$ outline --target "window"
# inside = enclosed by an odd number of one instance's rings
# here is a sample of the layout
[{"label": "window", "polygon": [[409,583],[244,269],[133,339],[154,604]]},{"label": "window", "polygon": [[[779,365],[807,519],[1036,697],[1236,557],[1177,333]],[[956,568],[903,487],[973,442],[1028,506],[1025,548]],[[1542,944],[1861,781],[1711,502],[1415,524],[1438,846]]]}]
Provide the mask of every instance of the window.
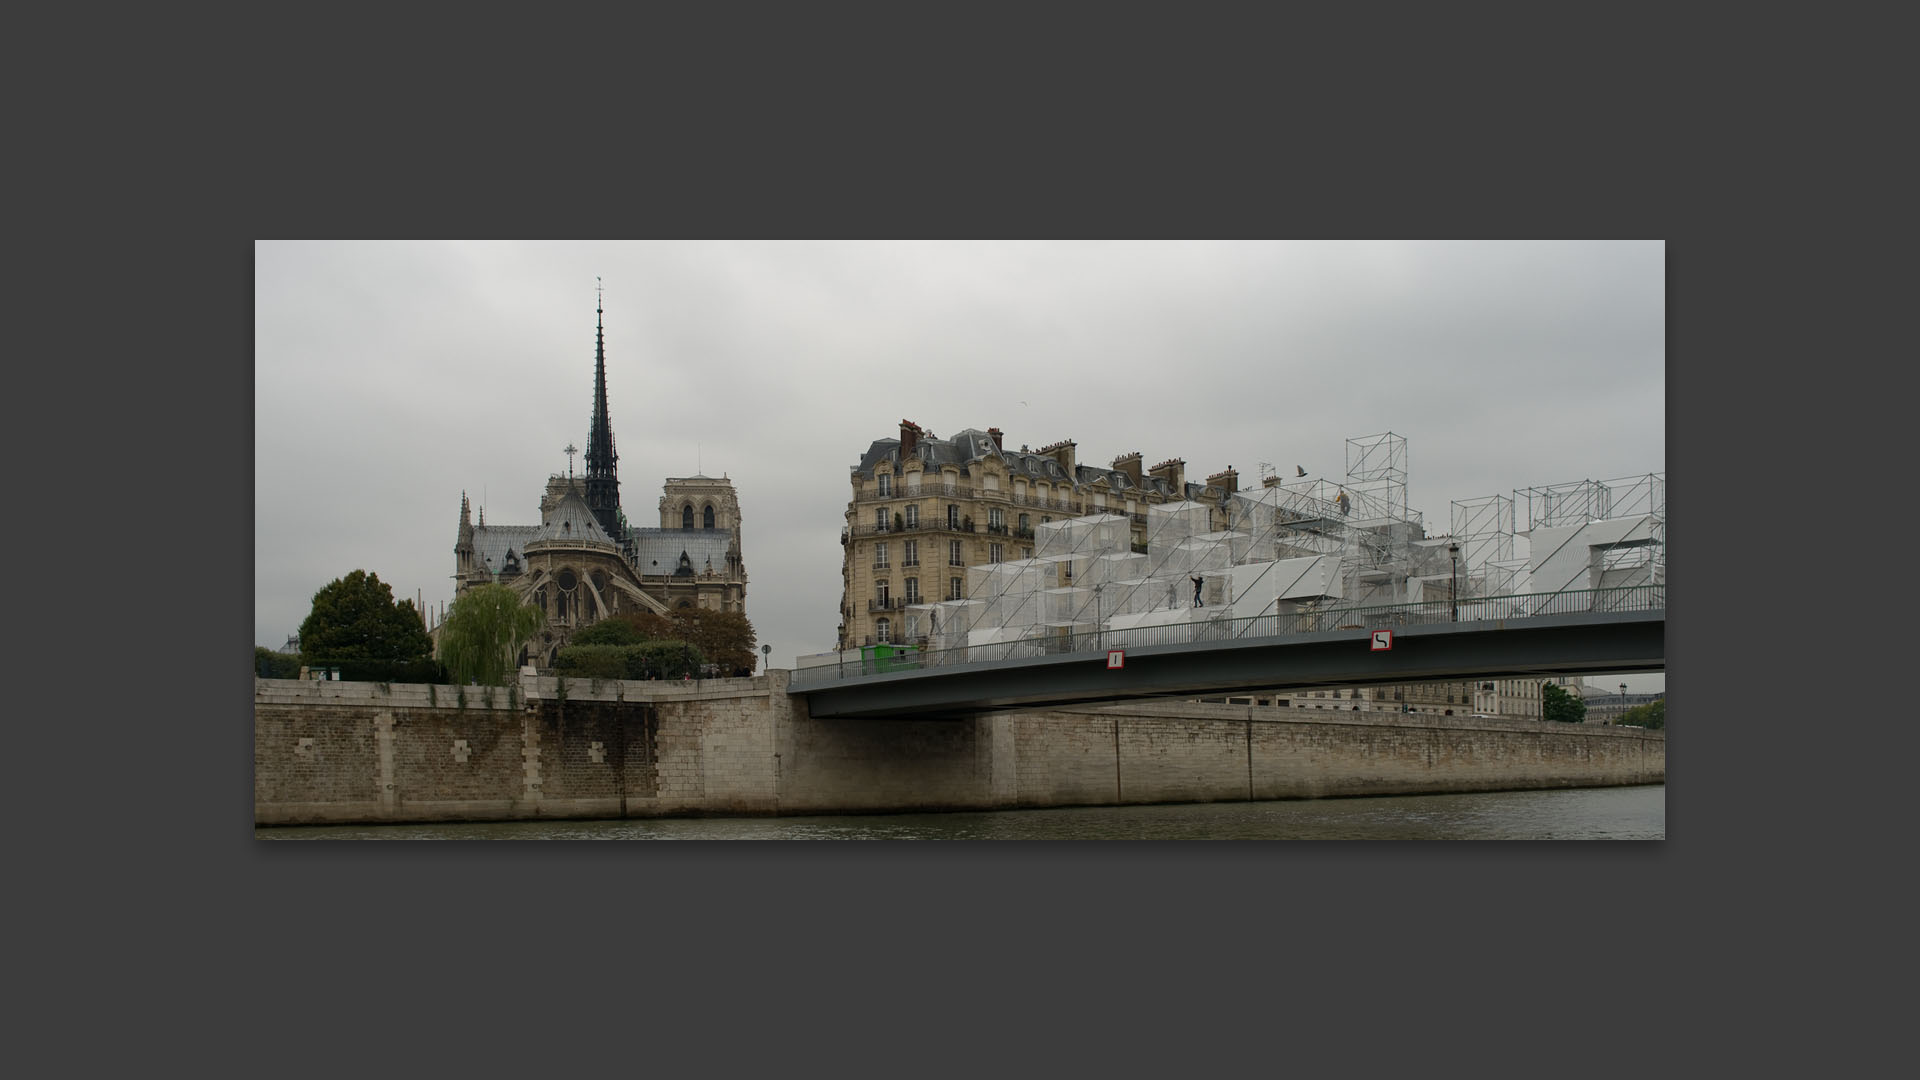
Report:
[{"label": "window", "polygon": [[904,516],[905,524],[908,529],[914,529],[918,527],[918,508],[916,504],[911,504],[905,507]]},{"label": "window", "polygon": [[875,510],[875,526],[876,532],[886,532],[888,524],[888,516],[885,508],[880,508]]},{"label": "window", "polygon": [[874,544],[874,568],[883,568],[889,566],[887,545],[885,541]]},{"label": "window", "polygon": [[903,566],[919,566],[917,547],[917,540],[908,540],[904,542]]},{"label": "window", "polygon": [[905,581],[905,604],[912,605],[920,603],[918,580],[916,577],[907,577]]},{"label": "window", "polygon": [[1094,504],[1097,509],[1104,509],[1106,506],[1106,498],[1105,494],[1096,492],[1094,495]]},{"label": "window", "polygon": [[707,505],[704,511],[704,528],[711,531],[715,526],[715,514],[714,509],[711,505]]},{"label": "window", "polygon": [[1030,515],[1023,513],[1018,516],[1018,527],[1023,533],[1031,530]]},{"label": "window", "polygon": [[947,508],[947,527],[950,529],[959,529],[959,509],[957,505],[949,504]]},{"label": "window", "polygon": [[888,618],[883,617],[877,620],[875,625],[876,641],[881,644],[886,644],[890,642],[891,624]]},{"label": "window", "polygon": [[693,511],[692,506],[688,505],[683,508],[681,528],[689,530],[693,528]]},{"label": "window", "polygon": [[1004,514],[1001,508],[995,507],[989,509],[989,529],[997,531],[1001,531],[1005,529]]},{"label": "window", "polygon": [[876,598],[877,606],[884,609],[889,606],[890,596],[890,580],[883,579],[876,582]]},{"label": "window", "polygon": [[1002,545],[997,543],[990,543],[988,546],[988,563],[998,563],[1002,561]]},{"label": "window", "polygon": [[891,478],[891,474],[885,473],[881,473],[877,476],[878,494],[882,498],[890,497],[892,493]]},{"label": "window", "polygon": [[950,600],[959,600],[963,598],[962,591],[962,579],[959,577],[951,577],[948,598]]},{"label": "window", "polygon": [[961,542],[957,540],[953,540],[949,542],[949,565],[958,566],[964,565],[961,550]]}]

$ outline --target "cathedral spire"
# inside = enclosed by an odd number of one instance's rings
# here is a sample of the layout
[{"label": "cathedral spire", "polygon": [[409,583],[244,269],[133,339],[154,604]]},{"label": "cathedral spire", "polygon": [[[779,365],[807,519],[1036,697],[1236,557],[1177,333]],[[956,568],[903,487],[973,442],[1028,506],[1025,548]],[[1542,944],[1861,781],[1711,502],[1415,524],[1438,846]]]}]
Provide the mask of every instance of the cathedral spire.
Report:
[{"label": "cathedral spire", "polygon": [[616,542],[624,538],[624,531],[619,526],[619,505],[617,471],[617,458],[611,426],[606,387],[604,342],[604,310],[598,278],[596,278],[596,353],[594,399],[588,444],[585,455],[586,473],[586,501],[600,525]]}]

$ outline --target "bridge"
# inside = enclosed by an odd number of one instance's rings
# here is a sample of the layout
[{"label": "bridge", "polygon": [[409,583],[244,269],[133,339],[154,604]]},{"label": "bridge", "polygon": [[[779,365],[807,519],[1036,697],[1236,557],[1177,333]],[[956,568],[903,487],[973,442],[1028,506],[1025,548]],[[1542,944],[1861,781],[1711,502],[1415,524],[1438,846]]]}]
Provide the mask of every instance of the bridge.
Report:
[{"label": "bridge", "polygon": [[1621,588],[1300,612],[1073,635],[1045,634],[1018,641],[933,652],[905,651],[894,656],[795,670],[789,692],[805,697],[812,717],[929,719],[1008,709],[1038,708],[1146,697],[1186,697],[1394,683],[1664,670],[1664,584]]}]

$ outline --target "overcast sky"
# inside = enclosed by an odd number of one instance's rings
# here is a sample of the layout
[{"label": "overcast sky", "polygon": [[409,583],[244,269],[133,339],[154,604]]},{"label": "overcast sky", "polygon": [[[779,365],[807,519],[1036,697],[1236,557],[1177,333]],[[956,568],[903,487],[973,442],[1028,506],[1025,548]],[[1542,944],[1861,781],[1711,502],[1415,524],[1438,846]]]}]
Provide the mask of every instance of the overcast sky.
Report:
[{"label": "overcast sky", "polygon": [[[1537,486],[1665,472],[1664,242],[282,242],[255,244],[255,642],[278,648],[306,616],[315,590],[356,568],[376,572],[400,597],[449,602],[461,491],[496,524],[535,524],[546,477],[567,471],[566,445],[585,448],[592,401],[596,276],[604,286],[609,398],[624,506],[633,523],[657,526],[661,479],[703,473],[732,478],[742,506],[749,617],[779,668],[834,645],[849,470],[869,444],[911,419],[943,438],[967,427],[1002,427],[1009,448],[1074,438],[1081,462],[1104,465],[1121,452],[1185,459],[1190,480],[1233,466],[1255,487],[1261,462],[1335,479],[1345,476],[1347,439],[1390,431],[1407,439],[1408,500],[1434,535],[1449,530],[1452,503]],[[1636,691],[1664,685],[1650,676],[1628,680]]]}]

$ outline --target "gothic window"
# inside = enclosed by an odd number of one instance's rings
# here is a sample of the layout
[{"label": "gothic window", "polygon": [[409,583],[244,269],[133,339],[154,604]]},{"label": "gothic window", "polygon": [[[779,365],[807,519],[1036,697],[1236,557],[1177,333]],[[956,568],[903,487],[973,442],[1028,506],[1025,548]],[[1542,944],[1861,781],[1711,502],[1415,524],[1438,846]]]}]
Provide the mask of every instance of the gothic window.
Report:
[{"label": "gothic window", "polygon": [[712,530],[715,526],[715,516],[714,509],[710,504],[704,508],[704,523],[703,527],[708,530]]},{"label": "gothic window", "polygon": [[681,528],[686,529],[693,529],[693,509],[690,504],[683,508]]}]

